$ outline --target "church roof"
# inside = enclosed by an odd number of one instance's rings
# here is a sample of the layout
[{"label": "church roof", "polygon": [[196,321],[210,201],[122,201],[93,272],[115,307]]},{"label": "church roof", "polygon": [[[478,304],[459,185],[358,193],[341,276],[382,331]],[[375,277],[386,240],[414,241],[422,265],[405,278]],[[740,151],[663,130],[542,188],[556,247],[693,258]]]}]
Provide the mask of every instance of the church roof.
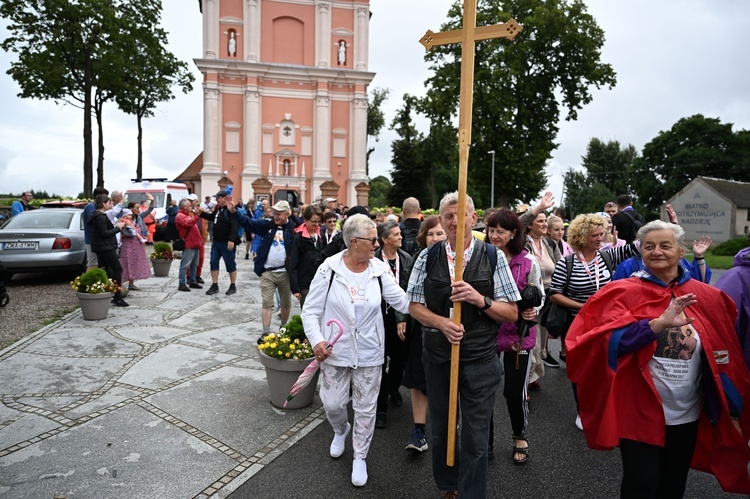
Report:
[{"label": "church roof", "polygon": [[200,171],[202,170],[203,162],[203,152],[199,153],[199,154],[184,171],[175,178],[175,181],[190,182],[198,182],[201,180]]},{"label": "church roof", "polygon": [[707,185],[728,199],[739,208],[750,208],[750,183],[707,177],[700,177]]}]

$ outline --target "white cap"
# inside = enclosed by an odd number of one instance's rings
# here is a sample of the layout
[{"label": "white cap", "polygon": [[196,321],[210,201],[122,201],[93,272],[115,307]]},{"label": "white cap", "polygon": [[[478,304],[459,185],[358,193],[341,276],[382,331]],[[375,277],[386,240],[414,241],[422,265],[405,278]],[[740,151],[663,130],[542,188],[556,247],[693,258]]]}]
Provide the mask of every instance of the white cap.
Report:
[{"label": "white cap", "polygon": [[194,192],[187,197],[187,199],[191,200],[196,201],[199,199],[197,195]]}]

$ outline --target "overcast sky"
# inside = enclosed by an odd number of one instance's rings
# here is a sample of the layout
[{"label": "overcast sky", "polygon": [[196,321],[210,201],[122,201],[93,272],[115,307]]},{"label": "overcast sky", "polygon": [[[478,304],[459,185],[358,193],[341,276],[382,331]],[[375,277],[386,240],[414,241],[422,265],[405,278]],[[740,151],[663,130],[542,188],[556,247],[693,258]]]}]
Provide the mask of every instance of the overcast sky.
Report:
[{"label": "overcast sky", "polygon": [[[735,0],[597,0],[588,2],[590,12],[607,34],[601,60],[614,66],[618,82],[614,90],[594,90],[592,102],[580,111],[577,122],[561,122],[557,149],[547,167],[551,189],[559,199],[562,192],[562,176],[569,166],[577,167],[591,137],[634,145],[639,150],[662,130],[668,130],[678,119],[699,113],[735,125],[735,130],[750,128],[750,59],[748,55],[750,2]],[[23,100],[15,96],[20,90],[6,72],[15,55],[0,52],[0,192],[18,192],[31,188],[74,197],[82,189],[82,111],[70,106],[59,106],[50,101]],[[164,27],[169,33],[170,49],[181,59],[189,62],[196,77],[195,90],[157,108],[155,117],[144,121],[144,176],[175,178],[202,150],[202,106],[201,77],[191,60],[201,55],[201,18],[196,1],[164,0]],[[370,70],[377,73],[372,85],[391,89],[391,96],[384,106],[388,125],[402,102],[403,94],[422,95],[428,74],[423,47],[417,42],[427,29],[440,30],[452,0],[371,0]],[[105,106],[105,186],[110,189],[126,188],[136,171],[136,118],[120,113],[112,103]],[[389,174],[393,132],[384,129],[371,160],[371,177]],[[0,28],[0,38],[6,39],[8,32]]]}]

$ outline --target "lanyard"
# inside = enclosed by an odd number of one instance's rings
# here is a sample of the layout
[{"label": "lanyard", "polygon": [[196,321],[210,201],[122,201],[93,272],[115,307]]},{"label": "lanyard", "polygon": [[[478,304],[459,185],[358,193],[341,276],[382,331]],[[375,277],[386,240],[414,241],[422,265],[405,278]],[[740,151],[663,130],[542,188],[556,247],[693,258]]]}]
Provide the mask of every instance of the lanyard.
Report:
[{"label": "lanyard", "polygon": [[[455,254],[452,249],[449,241],[446,241],[446,245],[445,247],[447,256],[449,272],[450,277],[452,284],[455,280],[455,259],[453,255]],[[470,244],[468,248],[464,250],[463,269],[465,270],[470,254],[470,252],[472,245]]]},{"label": "lanyard", "polygon": [[383,260],[387,265],[390,272],[394,278],[394,281],[399,285],[400,265],[398,254],[396,255],[395,264],[395,271],[391,266],[387,257],[384,251],[380,253]]},{"label": "lanyard", "polygon": [[[594,259],[595,267],[595,284],[597,292],[600,288],[600,281],[598,261],[599,255],[598,250]],[[582,254],[578,251],[577,255],[584,267],[584,269],[587,274],[589,278],[590,282],[594,283],[589,268],[589,263],[585,262]]]}]

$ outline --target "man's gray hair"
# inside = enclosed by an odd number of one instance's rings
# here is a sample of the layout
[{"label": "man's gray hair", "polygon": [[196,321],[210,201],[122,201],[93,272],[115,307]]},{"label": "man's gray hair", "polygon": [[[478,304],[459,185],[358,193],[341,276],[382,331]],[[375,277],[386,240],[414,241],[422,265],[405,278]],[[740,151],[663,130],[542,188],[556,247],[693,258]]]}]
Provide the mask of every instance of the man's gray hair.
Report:
[{"label": "man's gray hair", "polygon": [[[440,214],[442,215],[444,211],[447,207],[451,205],[458,204],[458,191],[453,191],[455,192],[448,193],[444,195],[440,202],[439,207]],[[466,208],[468,211],[473,213],[475,210],[473,199],[468,195],[466,195]]]},{"label": "man's gray hair", "polygon": [[343,228],[343,238],[346,246],[349,247],[352,239],[356,237],[365,237],[368,231],[378,226],[367,216],[362,214],[357,214],[347,218]]},{"label": "man's gray hair", "polygon": [[680,247],[685,248],[684,241],[685,231],[681,226],[659,220],[655,220],[648,223],[639,229],[636,237],[642,245],[646,237],[650,232],[660,230],[669,230],[673,232],[676,241]]},{"label": "man's gray hair", "polygon": [[187,198],[184,198],[180,200],[179,205],[179,209],[182,210],[183,206],[190,204],[191,204],[191,200]]}]

